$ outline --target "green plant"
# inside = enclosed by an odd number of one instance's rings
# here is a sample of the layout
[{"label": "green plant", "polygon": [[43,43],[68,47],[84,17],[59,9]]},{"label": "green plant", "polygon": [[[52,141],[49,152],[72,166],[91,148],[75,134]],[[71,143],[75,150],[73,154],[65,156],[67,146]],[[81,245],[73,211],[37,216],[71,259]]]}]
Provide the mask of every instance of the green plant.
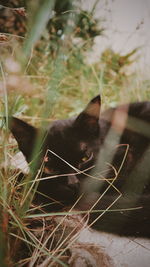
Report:
[{"label": "green plant", "polygon": [[[28,198],[25,197],[30,189],[33,194],[36,186],[33,181],[33,176],[28,176],[18,180],[19,173],[11,166],[10,160],[19,149],[8,131],[8,115],[19,116],[38,126],[41,124],[47,125],[51,120],[76,115],[88,101],[92,97],[100,92],[103,99],[103,107],[113,106],[117,103],[138,100],[150,99],[149,88],[150,84],[149,80],[138,82],[138,75],[135,73],[129,76],[123,70],[124,67],[128,67],[132,62],[130,58],[137,50],[133,50],[130,54],[123,56],[107,48],[98,62],[91,65],[86,65],[85,49],[92,48],[92,44],[95,36],[102,34],[103,28],[98,25],[99,21],[95,20],[93,12],[89,12],[81,10],[72,10],[72,4],[68,1],[63,2],[64,6],[57,6],[60,1],[29,1],[33,8],[33,11],[30,7],[27,11],[29,18],[28,32],[26,38],[21,38],[12,34],[3,36],[2,46],[3,54],[1,61],[1,75],[2,81],[0,85],[0,110],[1,122],[0,151],[0,223],[1,227],[0,232],[0,259],[1,265],[9,267],[16,264],[18,260],[21,267],[21,258],[14,258],[14,255],[25,247],[31,253],[20,256],[25,259],[37,249],[35,258],[38,260],[38,252],[41,257],[48,254],[47,247],[42,242],[40,243],[32,232],[31,222],[26,219],[34,219],[34,212],[41,212],[41,207],[37,207],[30,205],[33,195]],[[74,45],[71,37],[81,37],[82,41],[78,45]],[[49,221],[50,228],[50,234],[55,233],[54,228],[57,226],[51,221],[52,217]],[[43,225],[43,217],[38,222],[45,230],[47,225]],[[52,14],[55,9],[56,14],[49,22],[49,14]],[[68,28],[68,22],[69,18],[73,20],[72,26]],[[58,51],[52,57],[52,49]],[[6,122],[5,127],[2,117],[6,117]],[[47,31],[47,26],[51,34],[47,36]],[[63,34],[66,34],[67,38],[63,39]],[[57,257],[57,252],[54,259],[58,262]],[[63,266],[63,258],[59,263]],[[49,244],[48,237],[46,244]]]}]

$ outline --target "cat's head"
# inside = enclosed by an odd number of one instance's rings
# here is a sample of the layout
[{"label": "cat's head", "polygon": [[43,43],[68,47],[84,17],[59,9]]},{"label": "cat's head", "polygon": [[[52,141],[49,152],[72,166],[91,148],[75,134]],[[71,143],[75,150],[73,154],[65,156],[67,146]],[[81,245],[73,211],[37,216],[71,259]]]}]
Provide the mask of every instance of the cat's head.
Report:
[{"label": "cat's head", "polygon": [[72,195],[77,193],[79,185],[79,181],[85,176],[80,171],[85,171],[93,166],[97,153],[99,138],[99,118],[101,101],[100,100],[100,96],[93,98],[87,106],[76,118],[65,120],[59,120],[52,123],[48,129],[44,131],[36,128],[19,119],[13,117],[10,123],[10,129],[16,140],[20,149],[28,162],[38,157],[38,168],[42,165],[42,177],[50,176],[50,177],[54,176],[57,178],[43,181],[40,184],[39,190],[49,195],[55,196],[51,191],[58,191],[57,194],[63,194],[62,191],[67,192],[59,198],[63,198],[66,197],[70,199]]}]

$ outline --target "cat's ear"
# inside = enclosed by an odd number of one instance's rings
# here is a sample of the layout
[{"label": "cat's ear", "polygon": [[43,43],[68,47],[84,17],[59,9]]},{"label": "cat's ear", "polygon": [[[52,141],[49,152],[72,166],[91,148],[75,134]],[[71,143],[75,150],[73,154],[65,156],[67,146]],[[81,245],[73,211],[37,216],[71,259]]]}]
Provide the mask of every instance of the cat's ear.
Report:
[{"label": "cat's ear", "polygon": [[21,120],[17,118],[13,117],[11,117],[9,121],[9,128],[16,140],[19,148],[26,158],[28,162],[31,160],[31,156],[33,151],[37,135],[37,130],[36,128]]},{"label": "cat's ear", "polygon": [[97,134],[99,131],[99,119],[100,115],[101,101],[100,95],[98,95],[90,101],[90,102],[87,106],[83,111],[83,112],[79,114],[79,115],[75,121],[74,126],[78,128],[79,129],[84,133],[82,134]]},{"label": "cat's ear", "polygon": [[83,112],[84,113],[85,113],[90,116],[96,119],[97,120],[99,120],[100,113],[101,103],[101,99],[99,94],[98,96],[94,97],[87,106]]}]

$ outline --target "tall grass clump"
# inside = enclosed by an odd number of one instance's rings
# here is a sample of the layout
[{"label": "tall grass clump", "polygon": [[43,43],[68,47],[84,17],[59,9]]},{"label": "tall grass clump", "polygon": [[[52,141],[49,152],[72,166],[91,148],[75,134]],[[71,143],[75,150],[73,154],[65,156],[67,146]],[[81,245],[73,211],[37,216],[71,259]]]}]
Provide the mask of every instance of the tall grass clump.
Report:
[{"label": "tall grass clump", "polygon": [[[136,53],[136,49],[123,57],[110,49],[104,51],[98,62],[91,64],[86,64],[86,58],[88,53],[92,48],[95,37],[103,34],[104,30],[102,23],[94,18],[94,11],[96,7],[97,0],[91,13],[80,8],[80,1],[59,0],[29,1],[11,1],[6,6],[5,0],[0,11],[10,28],[0,26],[1,31],[0,36],[1,53],[0,72],[1,77],[0,88],[0,133],[0,217],[0,260],[1,266],[24,266],[28,263],[32,266],[51,266],[55,262],[59,266],[67,266],[69,242],[66,236],[63,224],[63,219],[58,222],[54,220],[56,214],[46,214],[42,217],[42,206],[35,206],[32,202],[40,176],[34,173],[34,166],[31,162],[31,172],[26,171],[27,167],[23,158],[23,167],[20,168],[20,159],[15,158],[15,165],[13,159],[18,151],[17,145],[9,131],[9,120],[12,115],[25,119],[36,126],[45,126],[54,119],[74,116],[80,112],[84,104],[96,94],[101,93],[105,107],[115,105],[119,102],[129,100],[133,101],[137,99],[142,100],[149,97],[149,81],[138,83],[136,74],[127,75],[124,69],[132,63],[131,57]],[[37,140],[35,155],[39,148],[40,140]],[[76,235],[77,231],[70,230],[70,236]],[[60,233],[64,230],[60,241],[59,243]],[[17,21],[12,27],[11,21]],[[23,26],[17,28],[18,23]],[[143,90],[139,90],[142,84]],[[25,174],[21,173],[23,168]],[[39,213],[39,217],[34,214]]]}]

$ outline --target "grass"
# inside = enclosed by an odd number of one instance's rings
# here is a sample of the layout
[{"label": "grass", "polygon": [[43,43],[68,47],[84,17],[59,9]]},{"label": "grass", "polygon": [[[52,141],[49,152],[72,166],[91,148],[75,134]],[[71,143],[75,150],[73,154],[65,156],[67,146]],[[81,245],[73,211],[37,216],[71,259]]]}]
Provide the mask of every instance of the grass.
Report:
[{"label": "grass", "polygon": [[[8,130],[8,115],[14,115],[26,120],[36,126],[40,126],[43,122],[48,123],[55,119],[67,118],[78,114],[93,96],[101,93],[103,109],[123,102],[145,100],[150,99],[150,94],[149,89],[150,81],[139,81],[137,73],[132,73],[129,77],[123,70],[123,66],[128,67],[130,55],[125,59],[122,67],[118,63],[123,57],[107,49],[98,62],[91,65],[87,65],[85,56],[84,45],[77,47],[70,42],[61,42],[60,51],[54,59],[52,56],[48,38],[39,39],[41,32],[45,27],[46,19],[43,20],[43,13],[48,8],[43,5],[43,9],[37,14],[38,22],[36,19],[32,27],[27,39],[21,38],[9,34],[8,39],[1,44],[3,52],[0,68],[2,81],[0,85],[0,117],[6,116],[6,122],[5,126],[2,124],[0,140],[0,162],[1,166],[0,173],[0,223],[1,227],[0,232],[0,261],[2,266],[16,266],[16,262],[19,262],[17,266],[24,266],[24,262],[30,261],[31,267],[38,263],[44,262],[42,266],[46,266],[47,261],[50,267],[55,261],[60,266],[67,266],[64,257],[68,257],[67,247],[71,246],[70,235],[74,241],[74,235],[79,234],[77,230],[73,231],[69,225],[70,234],[65,233],[63,221],[69,216],[67,212],[58,224],[55,219],[55,214],[48,216],[47,221],[44,217],[36,218],[29,214],[38,208],[31,205],[31,198],[24,199],[25,185],[27,186],[28,179],[24,178],[24,185],[18,184],[18,172],[11,167],[10,163],[10,159],[18,150],[16,143],[13,139]],[[14,257],[20,249],[24,250],[24,246],[31,252],[32,260],[27,258],[27,255],[22,255],[23,259]],[[30,220],[35,224],[35,228],[31,229]],[[48,5],[51,1],[45,1]],[[26,219],[27,215],[31,218]],[[81,228],[86,226],[83,224]]]}]

